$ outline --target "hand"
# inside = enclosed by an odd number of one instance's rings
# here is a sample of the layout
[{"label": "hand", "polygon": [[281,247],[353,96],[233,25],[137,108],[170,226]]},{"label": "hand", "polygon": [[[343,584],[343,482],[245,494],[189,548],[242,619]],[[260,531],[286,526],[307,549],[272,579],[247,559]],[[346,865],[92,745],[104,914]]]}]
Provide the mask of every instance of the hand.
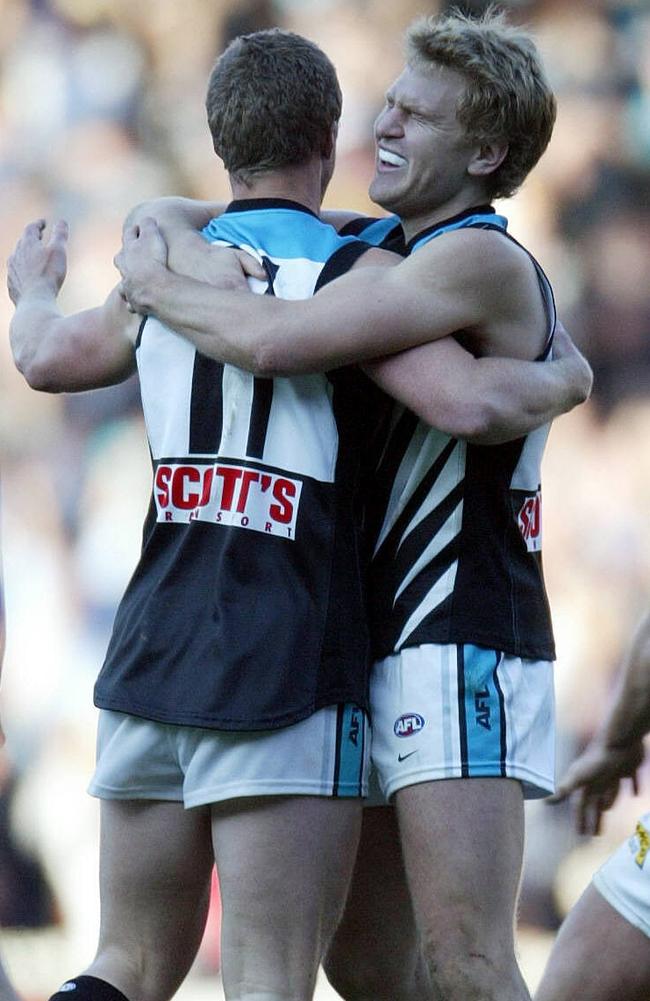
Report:
[{"label": "hand", "polygon": [[248,291],[247,276],[253,277],[263,281],[268,280],[264,267],[255,257],[243,250],[207,243],[204,237],[197,231],[185,231],[175,235],[170,247],[169,264],[170,269],[182,275],[217,288],[224,289]]},{"label": "hand", "polygon": [[42,240],[46,224],[43,218],[26,226],[7,265],[7,280],[9,296],[14,304],[18,305],[20,299],[29,294],[42,294],[56,298],[66,276],[68,227],[65,221],[58,221],[53,227],[47,244]]},{"label": "hand", "polygon": [[570,767],[558,786],[557,791],[547,802],[558,803],[568,798],[573,793],[579,791],[577,810],[577,828],[580,834],[600,834],[602,814],[613,805],[617,797],[621,780],[626,777],[631,777],[634,793],[638,793],[637,772],[644,758],[644,749],[642,741],[635,742],[624,748],[610,748],[601,737],[596,737]]},{"label": "hand", "polygon": [[213,245],[208,247],[208,253],[202,255],[205,259],[204,277],[200,279],[218,288],[248,290],[247,277],[251,277],[264,281],[268,280],[264,267],[252,254],[240,249]]},{"label": "hand", "polygon": [[122,297],[132,312],[147,312],[148,293],[151,285],[160,274],[161,270],[167,270],[167,244],[155,220],[147,217],[141,224],[127,227],[124,232],[122,248],[113,260],[122,277],[119,290]]},{"label": "hand", "polygon": [[562,323],[558,319],[554,335],[552,356],[553,361],[561,363],[567,371],[571,402],[568,409],[583,402],[588,399],[591,393],[593,382],[593,373],[587,361],[575,345]]}]

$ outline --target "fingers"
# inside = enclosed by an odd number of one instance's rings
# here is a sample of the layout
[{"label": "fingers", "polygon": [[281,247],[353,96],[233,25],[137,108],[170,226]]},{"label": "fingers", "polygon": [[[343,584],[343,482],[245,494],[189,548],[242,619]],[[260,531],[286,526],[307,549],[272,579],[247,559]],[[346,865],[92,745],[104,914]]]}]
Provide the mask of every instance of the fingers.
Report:
[{"label": "fingers", "polygon": [[263,265],[252,255],[244,251],[236,250],[235,253],[244,274],[250,277],[256,278],[263,281],[267,280],[267,275]]},{"label": "fingers", "polygon": [[43,217],[28,224],[23,231],[23,237],[27,239],[36,239],[40,240],[46,225],[46,221]]},{"label": "fingers", "polygon": [[53,247],[56,246],[63,248],[67,242],[69,234],[69,228],[67,222],[64,220],[58,220],[52,228],[49,241],[49,245]]}]

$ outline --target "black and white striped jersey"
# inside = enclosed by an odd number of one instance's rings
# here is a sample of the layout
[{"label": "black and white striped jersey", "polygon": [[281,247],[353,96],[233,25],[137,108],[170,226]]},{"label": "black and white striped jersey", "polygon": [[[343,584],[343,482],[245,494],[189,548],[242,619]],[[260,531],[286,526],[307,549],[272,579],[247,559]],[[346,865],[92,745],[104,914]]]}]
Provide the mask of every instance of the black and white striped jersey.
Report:
[{"label": "black and white striped jersey", "polygon": [[[266,729],[291,724],[329,703],[354,702],[366,708],[369,647],[361,579],[358,498],[360,455],[384,402],[365,375],[350,367],[325,375],[264,379],[209,359],[152,316],[143,321],[137,351],[142,400],[154,471],[152,502],[145,526],[141,558],[119,608],[107,656],[95,688],[96,705],[160,721],[230,730]],[[348,268],[368,246],[353,237],[342,237],[302,206],[282,200],[236,201],[205,229],[208,240],[251,250],[265,266],[268,282],[251,281],[256,292],[303,299]]]},{"label": "black and white striped jersey", "polygon": [[[371,567],[371,632],[375,657],[382,658],[405,647],[431,643],[473,643],[528,658],[554,659],[554,640],[541,563],[541,500],[540,467],[549,427],[543,427],[523,438],[505,445],[484,447],[462,442],[424,424],[414,414],[395,404],[387,437],[383,442],[367,503],[368,524],[373,552]],[[401,249],[406,255],[454,229],[470,226],[500,230],[506,238],[507,220],[488,206],[480,206],[426,229]],[[368,242],[399,251],[402,237],[397,217],[354,223],[342,232],[355,232]],[[548,318],[548,343],[543,358],[549,357],[556,318],[551,286],[539,265],[534,261]]]}]

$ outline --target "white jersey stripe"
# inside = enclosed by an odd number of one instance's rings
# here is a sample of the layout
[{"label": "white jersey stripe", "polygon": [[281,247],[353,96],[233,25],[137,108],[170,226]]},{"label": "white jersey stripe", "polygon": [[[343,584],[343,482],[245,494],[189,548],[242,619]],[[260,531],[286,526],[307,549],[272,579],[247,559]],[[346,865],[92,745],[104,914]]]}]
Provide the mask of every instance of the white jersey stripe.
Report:
[{"label": "white jersey stripe", "polygon": [[[465,471],[465,465],[464,461],[466,449],[465,442],[459,441],[452,450],[447,461],[428,494],[402,535],[400,542],[400,547],[409,534],[417,527],[420,522],[439,506],[458,484],[462,481]],[[427,461],[427,472],[431,464]],[[460,523],[457,529],[460,530]]]},{"label": "white jersey stripe", "polygon": [[395,477],[384,520],[375,549],[377,552],[425,475],[449,442],[449,438],[437,432],[433,432],[430,428],[422,423],[418,423]]},{"label": "white jersey stripe", "polygon": [[[163,326],[155,317],[148,317],[145,328],[151,367],[155,372],[153,378],[141,379],[142,402],[153,460],[164,457],[187,455],[189,448],[189,431],[195,349],[191,343]],[[168,373],[173,373],[174,377],[170,378]]]},{"label": "white jersey stripe", "polygon": [[429,591],[422,602],[417,606],[406,622],[395,646],[396,651],[400,650],[411,634],[429,613],[445,600],[453,591],[458,565],[458,560],[452,564]]},{"label": "white jersey stripe", "polygon": [[398,587],[393,604],[395,603],[402,592],[425,566],[429,564],[459,533],[462,523],[463,502],[461,500],[438,532],[434,536],[413,565]]},{"label": "white jersey stripe", "polygon": [[226,457],[246,458],[253,395],[254,381],[250,374],[230,365],[225,365],[223,372],[223,425],[219,453]]},{"label": "white jersey stripe", "polygon": [[[271,466],[285,465],[287,449],[291,447],[292,471],[326,482],[334,482],[339,442],[337,426],[332,407],[332,386],[325,375],[304,375],[290,379],[280,378],[275,380],[274,394],[264,451],[264,462]],[[300,434],[296,434],[296,428],[300,428]]]}]

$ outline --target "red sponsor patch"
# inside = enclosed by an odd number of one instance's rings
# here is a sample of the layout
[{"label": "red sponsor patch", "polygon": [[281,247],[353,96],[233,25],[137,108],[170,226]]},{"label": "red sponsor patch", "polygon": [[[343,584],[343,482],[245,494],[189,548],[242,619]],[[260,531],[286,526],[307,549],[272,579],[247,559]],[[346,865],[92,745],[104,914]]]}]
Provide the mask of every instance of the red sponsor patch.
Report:
[{"label": "red sponsor patch", "polygon": [[294,539],[302,482],[278,474],[248,467],[221,463],[210,465],[198,465],[189,463],[159,464],[156,470],[154,482],[154,494],[157,510],[157,520],[163,522],[189,523],[194,520],[216,524],[229,525]]},{"label": "red sponsor patch", "polygon": [[541,491],[538,491],[536,495],[526,498],[519,511],[517,518],[520,531],[525,542],[528,551],[531,552],[541,550],[542,531],[541,528]]}]

